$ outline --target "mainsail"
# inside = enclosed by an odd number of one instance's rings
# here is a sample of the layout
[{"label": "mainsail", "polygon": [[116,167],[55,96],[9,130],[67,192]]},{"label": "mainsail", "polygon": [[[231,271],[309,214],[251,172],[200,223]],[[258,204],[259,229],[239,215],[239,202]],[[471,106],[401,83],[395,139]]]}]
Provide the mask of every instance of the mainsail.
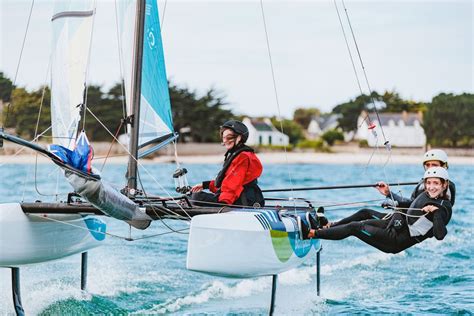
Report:
[{"label": "mainsail", "polygon": [[[55,142],[61,144],[50,146],[51,152],[70,167],[65,169],[65,176],[78,194],[103,212],[115,218],[126,221],[136,228],[146,229],[149,225],[152,219],[130,199],[108,184],[96,178],[86,177],[84,173],[94,173],[90,166],[91,152],[87,138],[82,131],[75,142],[86,81],[87,64],[91,33],[92,19],[94,11],[91,1],[86,1],[81,4],[75,2],[65,4],[59,3],[57,12],[52,18],[55,31],[55,57],[52,68],[58,72],[63,71],[63,76],[59,73],[52,73],[53,78],[61,77],[54,84],[55,88],[52,92],[54,102],[53,107],[54,111],[53,120]],[[138,148],[155,143],[159,143],[151,148],[147,148],[142,155],[152,152],[175,138],[172,124],[171,111],[159,23],[157,1],[146,1],[143,24],[147,34],[143,38],[143,55],[136,54],[133,38],[138,32],[131,32],[137,25],[135,17],[137,1],[119,2],[119,21],[123,21],[121,29],[121,44],[125,86],[129,114],[136,115],[130,111],[138,109],[137,104],[132,104],[132,86],[140,83],[139,113],[139,125],[132,128],[138,129]],[[142,71],[138,77],[133,73],[137,70]]]},{"label": "mainsail", "polygon": [[51,110],[53,142],[69,149],[74,149],[80,115],[81,105],[84,101],[84,96],[87,67],[89,56],[94,11],[93,0],[84,1],[57,1],[52,19],[53,31],[53,41],[51,75]]},{"label": "mainsail", "polygon": [[[145,13],[143,44],[143,51],[141,71],[141,90],[140,101],[138,146],[140,149],[138,157],[142,157],[158,149],[176,137],[174,133],[168,85],[165,67],[163,48],[159,19],[157,0],[146,0]],[[129,0],[118,2],[118,12],[120,39],[120,49],[126,96],[128,114],[132,114],[132,80],[134,52],[134,29],[136,14],[136,1]],[[143,147],[157,142],[156,146],[147,149]]]}]

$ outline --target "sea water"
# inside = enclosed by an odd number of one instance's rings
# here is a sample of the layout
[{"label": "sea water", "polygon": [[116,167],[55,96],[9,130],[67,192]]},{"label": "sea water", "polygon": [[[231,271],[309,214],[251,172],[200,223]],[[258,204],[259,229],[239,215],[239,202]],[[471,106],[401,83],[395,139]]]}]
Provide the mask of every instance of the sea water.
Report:
[{"label": "sea water", "polygon": [[[447,235],[442,242],[432,238],[398,254],[385,254],[353,237],[339,241],[324,241],[321,257],[321,296],[316,296],[315,257],[310,258],[300,267],[281,274],[278,280],[275,315],[303,314],[378,313],[471,314],[474,310],[474,244],[473,239],[474,169],[472,165],[451,165],[449,171],[457,187],[456,200]],[[185,265],[188,235],[173,233],[132,242],[108,236],[104,246],[89,251],[88,282],[87,291],[80,291],[80,254],[56,261],[23,267],[21,271],[21,294],[26,313],[32,315],[128,314],[233,315],[268,314],[272,278],[234,279],[220,278],[186,270]],[[263,189],[358,184],[370,184],[380,180],[392,183],[418,181],[423,174],[422,165],[398,165],[390,164],[384,165],[333,165],[329,164],[267,165],[259,182]],[[53,201],[55,192],[67,192],[71,189],[50,165],[19,165],[11,164],[1,166],[2,177],[0,189],[1,202],[26,201]],[[381,195],[373,188],[267,193],[267,197],[304,197],[317,206],[326,206],[326,214],[331,221],[349,215],[363,207],[371,207],[380,211]],[[146,165],[141,168],[140,179],[149,194],[174,195],[172,174],[175,164]],[[13,314],[10,270],[0,268],[0,315]],[[188,178],[192,184],[213,178],[219,170],[219,165],[187,164]],[[103,178],[120,187],[124,182],[124,165],[107,165],[102,172]],[[120,221],[108,220],[108,231],[119,236],[128,236],[128,226]],[[161,222],[154,222],[150,228],[142,232],[132,231],[134,237],[169,232]],[[185,229],[189,223],[185,221],[167,220],[167,224],[174,229]],[[411,193],[413,186],[392,187],[408,197]]]}]

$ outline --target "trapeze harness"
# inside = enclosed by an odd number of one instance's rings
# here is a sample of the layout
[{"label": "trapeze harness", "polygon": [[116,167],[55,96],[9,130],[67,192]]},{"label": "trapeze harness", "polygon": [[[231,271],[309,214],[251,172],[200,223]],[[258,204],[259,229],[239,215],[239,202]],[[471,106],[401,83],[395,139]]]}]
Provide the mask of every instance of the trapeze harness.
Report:
[{"label": "trapeze harness", "polygon": [[[373,219],[383,219],[387,217],[388,213],[384,213],[375,211],[371,209],[366,208],[360,210],[354,214],[335,223],[330,226],[332,227],[337,226],[355,221],[359,221]],[[397,202],[397,206],[406,208],[410,207],[411,203],[421,194],[424,193],[424,183],[422,179],[417,185],[411,195],[411,198],[407,198],[395,193],[391,192],[386,197],[393,197],[393,200]],[[454,205],[455,199],[456,188],[454,182],[450,181],[448,189],[446,193],[446,197],[450,200],[452,206]],[[389,221],[387,218],[385,227],[388,225]]]},{"label": "trapeze harness", "polygon": [[[397,253],[406,249],[416,244],[434,236],[437,240],[442,240],[447,233],[446,226],[451,219],[452,211],[452,206],[450,201],[445,199],[432,199],[425,191],[415,199],[406,213],[394,213],[387,225],[387,220],[372,219],[348,222],[351,217],[343,220],[330,228],[317,230],[315,233],[315,238],[334,240],[338,240],[346,238],[350,236],[355,236],[368,244],[386,253]],[[427,205],[433,205],[439,208],[437,211],[427,214],[420,210],[420,209]]]}]

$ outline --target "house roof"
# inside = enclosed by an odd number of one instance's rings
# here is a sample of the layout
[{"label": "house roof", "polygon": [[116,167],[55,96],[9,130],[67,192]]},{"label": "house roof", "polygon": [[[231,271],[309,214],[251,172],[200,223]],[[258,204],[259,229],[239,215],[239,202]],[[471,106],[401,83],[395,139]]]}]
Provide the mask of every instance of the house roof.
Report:
[{"label": "house roof", "polygon": [[[379,113],[380,123],[383,126],[387,126],[389,125],[389,121],[392,120],[395,124],[400,121],[403,121],[406,126],[413,126],[415,121],[422,122],[422,118],[420,114],[416,113],[412,113],[404,112],[402,113]],[[377,116],[375,112],[371,113],[368,114],[371,119],[373,121],[377,120]]]},{"label": "house roof", "polygon": [[263,121],[257,120],[251,120],[252,125],[254,126],[257,131],[273,131],[273,130],[272,126]]},{"label": "house roof", "polygon": [[323,118],[324,117],[320,117],[324,120],[321,123],[320,121],[320,126],[321,130],[325,130],[326,129],[334,126],[337,125],[338,121],[338,119],[343,115],[339,114],[332,114],[328,116]]}]

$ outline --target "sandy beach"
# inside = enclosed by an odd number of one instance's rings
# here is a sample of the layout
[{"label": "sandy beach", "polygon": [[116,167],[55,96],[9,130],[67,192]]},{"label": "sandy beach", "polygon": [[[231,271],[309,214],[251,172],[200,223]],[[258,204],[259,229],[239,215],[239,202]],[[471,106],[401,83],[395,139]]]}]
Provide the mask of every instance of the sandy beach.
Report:
[{"label": "sandy beach", "polygon": [[[258,153],[263,164],[283,164],[287,163],[296,164],[366,164],[370,162],[372,164],[383,164],[387,163],[398,164],[421,164],[422,155],[392,153],[390,156],[386,153],[375,152],[371,159],[371,153],[364,152],[354,153],[311,153],[305,152],[301,153],[291,152],[286,153],[282,152]],[[28,164],[37,162],[40,163],[48,163],[49,159],[40,155],[28,154],[19,154],[17,155],[0,155],[0,166],[6,164]],[[223,155],[218,154],[212,155],[183,155],[179,156],[179,162],[186,164],[218,164],[223,162]],[[462,156],[449,156],[449,165],[474,165],[474,157]],[[170,155],[156,156],[152,159],[142,159],[141,164],[170,163],[175,161],[175,157]],[[109,157],[106,163],[117,164],[127,164],[127,156],[121,156],[119,157]],[[94,163],[102,163],[104,158],[97,158]]]}]

